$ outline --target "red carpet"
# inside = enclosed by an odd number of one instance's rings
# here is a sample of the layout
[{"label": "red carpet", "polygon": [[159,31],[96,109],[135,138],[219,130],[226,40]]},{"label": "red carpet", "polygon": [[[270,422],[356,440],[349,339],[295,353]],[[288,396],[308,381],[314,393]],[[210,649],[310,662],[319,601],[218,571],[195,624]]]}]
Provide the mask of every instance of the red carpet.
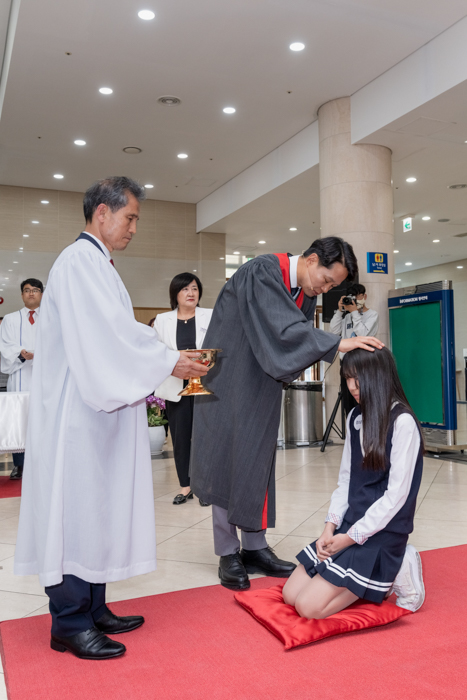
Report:
[{"label": "red carpet", "polygon": [[[82,661],[67,653],[56,653],[48,647],[50,620],[48,615],[4,622],[0,626],[3,660],[9,700],[315,700],[395,700],[444,700],[465,699],[467,695],[467,656],[465,648],[467,616],[467,546],[422,552],[427,598],[421,610],[386,627],[344,635],[286,652],[281,642],[250,616],[233,598],[233,593],[219,586],[194,589],[115,603],[111,607],[118,614],[145,614],[147,622],[141,629],[118,637],[129,649],[124,657],[105,662]],[[277,579],[258,579],[253,582],[254,587],[276,585]]]},{"label": "red carpet", "polygon": [[21,480],[10,480],[9,476],[0,476],[0,498],[4,498],[21,497]]}]

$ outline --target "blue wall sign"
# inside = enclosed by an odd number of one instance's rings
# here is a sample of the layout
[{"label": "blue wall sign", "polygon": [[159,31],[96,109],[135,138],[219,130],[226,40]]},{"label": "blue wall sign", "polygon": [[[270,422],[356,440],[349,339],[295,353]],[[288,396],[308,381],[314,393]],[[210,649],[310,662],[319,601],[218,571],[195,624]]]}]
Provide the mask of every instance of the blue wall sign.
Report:
[{"label": "blue wall sign", "polygon": [[373,273],[388,274],[387,254],[383,253],[371,252],[367,252],[367,273]]}]

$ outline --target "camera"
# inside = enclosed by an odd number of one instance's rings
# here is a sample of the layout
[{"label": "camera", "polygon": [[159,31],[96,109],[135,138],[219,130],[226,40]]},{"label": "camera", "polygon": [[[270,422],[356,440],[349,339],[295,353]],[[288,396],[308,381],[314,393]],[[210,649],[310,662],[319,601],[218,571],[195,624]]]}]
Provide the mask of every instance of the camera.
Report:
[{"label": "camera", "polygon": [[356,297],[352,295],[347,295],[349,296],[345,296],[342,301],[343,305],[351,305],[356,303]]}]

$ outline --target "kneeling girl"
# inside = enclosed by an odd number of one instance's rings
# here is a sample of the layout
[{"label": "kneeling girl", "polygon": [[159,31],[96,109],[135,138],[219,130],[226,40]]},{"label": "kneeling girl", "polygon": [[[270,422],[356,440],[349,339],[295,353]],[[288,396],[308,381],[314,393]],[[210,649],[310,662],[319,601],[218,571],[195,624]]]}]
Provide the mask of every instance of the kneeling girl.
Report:
[{"label": "kneeling girl", "polygon": [[[415,610],[422,604],[424,596],[420,557],[414,548],[407,544],[408,536],[412,532],[416,503],[423,467],[423,443],[419,424],[408,402],[400,382],[393,357],[389,350],[383,348],[370,353],[359,348],[344,355],[341,371],[351,393],[359,405],[350,412],[347,421],[347,431],[337,487],[332,496],[324,530],[318,540],[304,548],[297,557],[300,563],[283,588],[284,601],[294,606],[301,617],[323,619],[342,610],[360,598],[380,604],[393,590],[398,594],[397,605]],[[402,582],[399,591],[396,585],[402,574]]]}]

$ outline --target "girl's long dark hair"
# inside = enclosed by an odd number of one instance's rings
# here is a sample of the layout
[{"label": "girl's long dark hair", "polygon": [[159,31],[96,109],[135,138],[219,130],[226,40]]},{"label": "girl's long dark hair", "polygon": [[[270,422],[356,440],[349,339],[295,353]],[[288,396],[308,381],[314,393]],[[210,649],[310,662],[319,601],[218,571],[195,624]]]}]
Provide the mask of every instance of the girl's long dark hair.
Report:
[{"label": "girl's long dark hair", "polygon": [[360,404],[362,415],[363,430],[364,468],[375,471],[384,470],[386,465],[386,445],[392,404],[398,401],[399,407],[410,413],[420,429],[420,425],[408,401],[399,379],[393,355],[386,347],[372,352],[358,348],[345,354],[341,365],[341,374],[345,379],[352,378],[358,383]]}]

